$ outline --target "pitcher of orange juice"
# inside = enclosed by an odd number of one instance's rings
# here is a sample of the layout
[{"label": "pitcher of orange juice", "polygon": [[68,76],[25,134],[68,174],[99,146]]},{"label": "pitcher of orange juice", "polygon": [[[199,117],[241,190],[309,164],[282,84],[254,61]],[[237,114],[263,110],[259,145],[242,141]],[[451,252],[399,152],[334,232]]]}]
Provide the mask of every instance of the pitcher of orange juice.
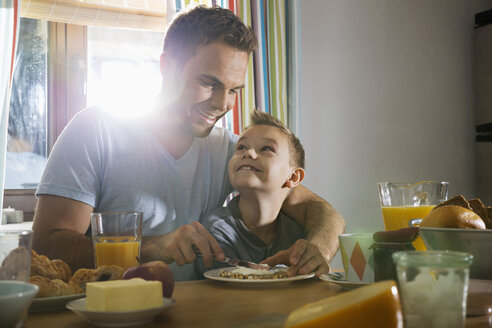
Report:
[{"label": "pitcher of orange juice", "polygon": [[[415,183],[402,183],[384,182],[378,183],[380,199],[385,229],[387,231],[409,227],[409,220],[415,218],[424,218],[431,211],[433,207],[447,199],[448,191],[448,182],[434,181],[423,181]],[[424,250],[426,249],[421,238],[419,237],[412,243],[416,250]]]},{"label": "pitcher of orange juice", "polygon": [[96,268],[102,265],[117,265],[126,269],[138,265],[142,236],[142,226],[143,214],[140,212],[103,212],[99,213],[92,213],[91,218],[91,224],[95,263]]}]

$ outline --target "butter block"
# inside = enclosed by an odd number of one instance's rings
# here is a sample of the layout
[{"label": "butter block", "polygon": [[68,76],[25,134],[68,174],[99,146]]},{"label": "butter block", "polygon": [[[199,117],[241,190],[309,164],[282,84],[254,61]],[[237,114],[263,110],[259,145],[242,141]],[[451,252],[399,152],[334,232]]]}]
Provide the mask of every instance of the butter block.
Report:
[{"label": "butter block", "polygon": [[394,281],[388,280],[368,285],[305,305],[300,308],[295,310],[288,316],[284,327],[293,328],[299,328],[328,327],[332,328],[359,327],[398,328],[403,328],[403,319],[397,287]]},{"label": "butter block", "polygon": [[160,281],[149,281],[139,278],[134,278],[127,280],[117,280],[98,282],[87,283],[86,288],[87,301],[86,304],[87,310],[113,312],[134,311],[159,307],[164,305],[162,290],[162,285]]}]

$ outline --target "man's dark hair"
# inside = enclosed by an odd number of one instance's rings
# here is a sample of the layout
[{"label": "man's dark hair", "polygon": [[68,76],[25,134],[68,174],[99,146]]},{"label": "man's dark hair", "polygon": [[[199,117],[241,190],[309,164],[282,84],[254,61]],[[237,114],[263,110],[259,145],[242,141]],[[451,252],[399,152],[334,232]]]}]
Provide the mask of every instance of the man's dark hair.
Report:
[{"label": "man's dark hair", "polygon": [[276,128],[280,130],[287,138],[289,145],[289,150],[291,165],[298,167],[305,168],[305,152],[303,147],[299,139],[285,126],[283,122],[267,113],[259,110],[255,110],[250,114],[251,123],[247,128],[254,126],[262,125],[271,126]]},{"label": "man's dark hair", "polygon": [[252,28],[247,26],[231,11],[217,6],[211,7],[198,6],[189,11],[179,14],[173,21],[167,30],[164,42],[163,51],[179,61],[183,63],[194,55],[198,47],[206,45],[213,42],[222,42],[236,49],[247,52],[249,54],[257,48],[257,41]]}]

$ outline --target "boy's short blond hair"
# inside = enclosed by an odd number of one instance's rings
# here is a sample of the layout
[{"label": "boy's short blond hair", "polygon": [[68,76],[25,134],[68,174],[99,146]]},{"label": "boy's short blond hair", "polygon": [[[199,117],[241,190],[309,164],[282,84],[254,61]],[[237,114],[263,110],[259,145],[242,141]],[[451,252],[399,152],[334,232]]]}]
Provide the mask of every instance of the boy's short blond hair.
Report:
[{"label": "boy's short blond hair", "polygon": [[299,139],[285,126],[283,122],[267,113],[260,110],[254,110],[250,116],[251,123],[246,129],[246,130],[251,127],[261,125],[271,126],[276,128],[280,130],[287,138],[289,144],[290,164],[294,167],[298,167],[305,168],[305,153],[304,148],[301,143]]}]

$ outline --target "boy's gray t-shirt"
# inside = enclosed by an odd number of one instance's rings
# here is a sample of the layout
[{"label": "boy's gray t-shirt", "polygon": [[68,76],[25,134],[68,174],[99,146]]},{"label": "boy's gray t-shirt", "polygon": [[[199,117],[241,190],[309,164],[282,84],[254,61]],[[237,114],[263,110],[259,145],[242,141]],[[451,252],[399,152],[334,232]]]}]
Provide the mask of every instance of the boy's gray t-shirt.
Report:
[{"label": "boy's gray t-shirt", "polygon": [[[224,129],[215,127],[207,138],[195,138],[191,147],[182,157],[176,160],[167,151],[153,134],[137,119],[126,119],[118,118],[97,108],[88,108],[75,116],[62,133],[51,153],[37,191],[36,195],[48,194],[60,196],[76,200],[94,207],[96,211],[141,211],[144,217],[143,232],[144,236],[164,234],[171,232],[183,225],[202,220],[211,211],[223,205],[226,198],[232,190],[227,174],[227,164],[235,149],[236,136]],[[193,264],[180,267],[171,264],[176,280],[186,280],[195,279]]]},{"label": "boy's gray t-shirt", "polygon": [[[293,245],[299,239],[305,239],[306,235],[302,226],[295,220],[280,212],[276,219],[276,235],[272,244],[267,245],[246,227],[241,218],[238,206],[239,195],[233,198],[226,207],[219,208],[212,212],[203,222],[204,227],[213,235],[222,249],[228,257],[241,259],[258,263],[282,250],[287,249]],[[213,267],[205,267],[201,258],[196,261],[196,269],[198,277],[203,277],[203,273],[211,269],[223,267],[224,265],[214,262]]]}]

